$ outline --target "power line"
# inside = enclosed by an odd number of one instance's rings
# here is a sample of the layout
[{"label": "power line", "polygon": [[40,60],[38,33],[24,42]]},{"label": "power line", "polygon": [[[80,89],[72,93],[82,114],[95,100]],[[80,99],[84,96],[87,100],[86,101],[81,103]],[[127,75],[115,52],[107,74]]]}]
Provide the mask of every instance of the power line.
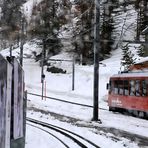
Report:
[{"label": "power line", "polygon": [[91,10],[92,6],[93,6],[93,2],[91,2],[91,6],[86,10],[84,11],[86,12],[84,12],[75,18],[73,19],[80,18],[84,15],[90,10]]},{"label": "power line", "polygon": [[[80,18],[84,15],[92,8],[93,4],[91,1],[91,6],[86,10],[84,11],[86,12],[84,12],[78,16],[72,19],[74,22],[74,19],[79,18]],[[57,34],[55,35],[57,35],[63,32],[63,30],[59,31],[61,32],[57,32]],[[51,36],[53,35],[49,36],[46,40],[50,39],[50,38],[54,36]],[[72,29],[74,29],[73,27]]]}]

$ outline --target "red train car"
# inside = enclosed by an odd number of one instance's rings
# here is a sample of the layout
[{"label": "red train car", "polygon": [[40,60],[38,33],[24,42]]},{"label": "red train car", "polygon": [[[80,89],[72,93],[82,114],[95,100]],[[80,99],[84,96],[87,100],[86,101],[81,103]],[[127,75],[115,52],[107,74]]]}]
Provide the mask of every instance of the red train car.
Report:
[{"label": "red train car", "polygon": [[108,87],[109,92],[108,93],[108,102],[109,110],[112,111],[121,111],[119,112],[127,111],[136,116],[145,117],[143,118],[148,118],[148,73],[144,72],[146,73],[124,73],[113,75],[110,79]]}]

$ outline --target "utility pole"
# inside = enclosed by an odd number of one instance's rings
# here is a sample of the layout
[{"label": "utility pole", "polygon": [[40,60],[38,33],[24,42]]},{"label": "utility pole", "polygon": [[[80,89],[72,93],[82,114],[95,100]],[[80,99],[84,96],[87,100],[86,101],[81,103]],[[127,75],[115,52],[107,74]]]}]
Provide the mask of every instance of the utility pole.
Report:
[{"label": "utility pole", "polygon": [[75,88],[75,58],[73,56],[72,67],[72,90],[76,89]]},{"label": "utility pole", "polygon": [[12,56],[12,42],[10,45],[10,59]]},{"label": "utility pole", "polygon": [[21,36],[20,49],[20,65],[23,66],[23,52],[24,38],[24,16],[22,16],[21,25]]},{"label": "utility pole", "polygon": [[100,44],[100,0],[95,0],[95,12],[94,16],[95,14],[94,21],[95,25],[94,28],[94,81],[93,96],[94,101],[93,104],[93,120],[96,121],[101,121],[98,119],[99,103],[99,96],[98,98],[99,94],[99,60]]},{"label": "utility pole", "polygon": [[45,54],[46,46],[45,39],[43,39],[43,46],[42,53],[41,66],[41,76],[42,90],[42,101],[43,99],[44,93],[43,95],[44,91],[44,81],[45,77],[44,70],[44,66]]}]

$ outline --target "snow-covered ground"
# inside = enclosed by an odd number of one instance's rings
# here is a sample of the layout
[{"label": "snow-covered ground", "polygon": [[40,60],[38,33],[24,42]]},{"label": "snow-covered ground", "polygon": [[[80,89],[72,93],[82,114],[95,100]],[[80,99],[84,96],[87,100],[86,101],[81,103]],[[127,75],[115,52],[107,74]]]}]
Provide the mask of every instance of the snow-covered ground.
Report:
[{"label": "snow-covered ground", "polygon": [[[133,148],[138,148],[141,147],[137,145],[138,141],[130,141],[129,139],[123,138],[119,136],[117,141],[112,139],[113,136],[111,132],[106,133],[102,131],[98,131],[95,127],[101,127],[112,128],[121,130],[126,131],[131,133],[148,137],[148,121],[121,114],[115,114],[106,110],[99,110],[99,118],[102,122],[102,124],[96,123],[98,122],[91,121],[93,114],[93,110],[90,108],[73,105],[52,100],[45,98],[43,100],[39,97],[28,95],[28,100],[29,100],[27,104],[28,108],[32,107],[66,116],[74,118],[79,119],[75,124],[89,125],[91,124],[95,128],[82,127],[78,127],[71,123],[66,122],[66,117],[64,121],[59,120],[55,117],[49,114],[43,114],[39,112],[28,109],[27,112],[27,116],[33,118],[37,119],[56,125],[60,126],[78,133],[83,136],[92,141],[102,148],[120,148],[124,147]],[[72,92],[72,63],[68,62],[52,62],[52,64],[62,68],[68,72],[65,74],[55,74],[47,72],[46,69],[48,67],[44,67],[45,78],[46,84],[46,93],[44,90],[44,95],[52,97],[79,103],[91,105],[93,104],[93,65],[89,66],[75,65],[75,88]],[[107,95],[106,84],[108,81],[110,76],[117,73],[120,69],[121,50],[117,50],[112,53],[112,57],[101,62],[99,70],[99,106],[102,108],[108,109],[107,102]],[[33,59],[24,59],[23,67],[25,72],[25,88],[28,92],[33,93],[41,94],[41,69],[38,62]],[[61,147],[58,142],[55,141],[53,137],[42,131],[31,126],[27,125],[26,132],[26,148],[31,148],[33,147],[42,148],[57,147],[55,148]],[[42,50],[33,42],[29,42],[24,45],[24,56],[33,56],[32,51],[36,51],[40,52]],[[51,58],[65,59],[69,59],[71,58],[67,53],[62,53],[58,55]],[[4,50],[0,53],[5,56],[9,54],[9,49]],[[18,56],[19,49],[15,49],[13,52],[13,55]],[[75,147],[72,144],[71,147]]]}]

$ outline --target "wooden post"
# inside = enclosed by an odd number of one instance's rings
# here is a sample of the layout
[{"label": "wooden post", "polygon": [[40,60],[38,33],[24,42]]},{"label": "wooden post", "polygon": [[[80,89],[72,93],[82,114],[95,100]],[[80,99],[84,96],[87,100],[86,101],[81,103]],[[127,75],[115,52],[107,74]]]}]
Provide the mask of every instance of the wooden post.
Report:
[{"label": "wooden post", "polygon": [[72,67],[72,90],[76,89],[75,88],[75,58],[73,58]]}]

